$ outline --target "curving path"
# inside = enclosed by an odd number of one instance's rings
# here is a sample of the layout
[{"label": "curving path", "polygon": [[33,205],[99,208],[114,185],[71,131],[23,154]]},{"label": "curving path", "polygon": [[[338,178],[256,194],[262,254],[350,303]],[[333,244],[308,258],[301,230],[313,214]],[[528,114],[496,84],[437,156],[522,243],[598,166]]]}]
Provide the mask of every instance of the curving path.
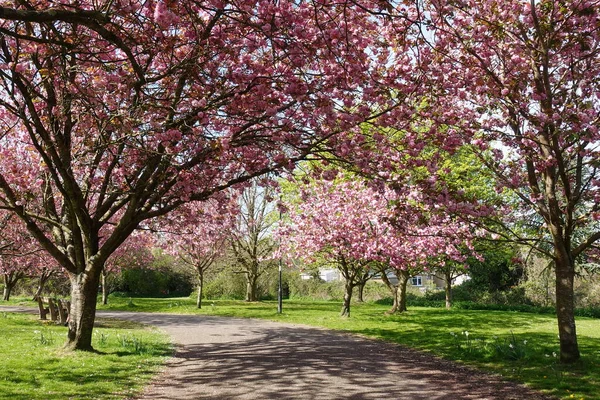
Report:
[{"label": "curving path", "polygon": [[138,399],[226,399],[237,400],[274,399],[315,400],[352,399],[356,400],[371,399],[442,399],[446,400],[467,399],[549,399],[518,385],[502,381],[498,377],[486,374],[422,353],[391,344],[311,327],[258,320],[201,316],[120,312],[98,312],[99,317],[121,318],[155,325],[168,333],[177,345],[176,354],[168,362],[164,370]]},{"label": "curving path", "polygon": [[[490,400],[537,400],[552,399],[516,384],[503,381],[497,376],[487,374],[419,352],[392,344],[311,327],[258,320],[189,315],[98,311],[98,317],[124,319],[155,325],[170,335],[177,346],[175,354],[137,400],[192,400],[200,399],[223,400],[268,400],[275,399],[306,400],[380,400],[384,399],[431,400],[483,399]],[[0,307],[1,312],[36,312],[22,307]]]}]

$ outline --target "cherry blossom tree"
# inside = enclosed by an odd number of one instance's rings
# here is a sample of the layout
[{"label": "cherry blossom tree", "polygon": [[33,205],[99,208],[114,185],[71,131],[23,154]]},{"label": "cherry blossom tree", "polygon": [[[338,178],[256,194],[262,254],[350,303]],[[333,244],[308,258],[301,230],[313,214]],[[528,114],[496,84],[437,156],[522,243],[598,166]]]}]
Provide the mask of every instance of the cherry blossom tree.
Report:
[{"label": "cherry blossom tree", "polygon": [[197,279],[197,308],[201,308],[205,273],[212,267],[216,259],[225,255],[231,238],[237,212],[237,204],[226,196],[222,196],[218,199],[213,199],[202,202],[191,202],[182,207],[176,212],[171,214],[166,218],[160,220],[159,224],[162,231],[162,240],[166,242],[170,252],[175,255],[186,265],[195,271]]},{"label": "cherry blossom tree", "polygon": [[[577,260],[589,253],[600,237],[596,222],[600,218],[598,152],[600,104],[598,94],[600,90],[600,40],[598,24],[600,2],[584,0],[565,2],[546,0],[464,1],[423,1],[412,12],[422,16],[422,49],[419,63],[429,80],[424,86],[430,89],[429,106],[423,109],[424,116],[434,121],[431,130],[442,128],[462,142],[470,142],[481,157],[482,163],[495,174],[499,191],[509,190],[517,196],[513,221],[497,221],[506,225],[498,232],[510,239],[532,247],[552,260],[555,267],[557,306],[561,362],[570,363],[580,359],[574,314],[573,284]],[[540,220],[538,235],[530,236],[516,228],[519,221],[533,215]]]},{"label": "cherry blossom tree", "polygon": [[298,205],[289,204],[289,222],[278,230],[282,240],[281,253],[311,261],[317,256],[336,266],[345,278],[345,291],[342,315],[349,316],[352,290],[357,284],[357,279],[367,266],[388,265],[395,271],[399,281],[396,291],[399,298],[397,312],[406,311],[406,285],[411,276],[425,268],[427,259],[443,252],[449,257],[458,260],[465,259],[457,247],[462,243],[468,243],[469,227],[452,221],[443,214],[437,215],[421,201],[421,194],[416,190],[406,190],[402,197],[395,190],[370,188],[365,181],[340,179],[336,181],[318,181],[302,189],[302,200]]},{"label": "cherry blossom tree", "polygon": [[3,300],[6,301],[10,300],[11,293],[18,281],[35,273],[37,268],[41,266],[42,259],[38,255],[39,249],[25,229],[23,225],[14,215],[3,212],[0,215],[0,273],[3,278],[4,287]]},{"label": "cherry blossom tree", "polygon": [[[310,1],[168,1],[164,0],[66,1],[33,0],[18,2],[1,1],[0,18],[0,207],[17,215],[38,242],[68,273],[72,287],[68,347],[90,351],[98,285],[105,262],[143,221],[167,214],[190,200],[205,200],[220,191],[276,169],[288,168],[320,147],[341,145],[330,140],[402,102],[382,95],[400,72],[389,68],[402,53],[389,47],[391,35],[402,35],[408,20],[386,18],[388,3],[374,0]],[[403,38],[393,40],[398,50]]]}]

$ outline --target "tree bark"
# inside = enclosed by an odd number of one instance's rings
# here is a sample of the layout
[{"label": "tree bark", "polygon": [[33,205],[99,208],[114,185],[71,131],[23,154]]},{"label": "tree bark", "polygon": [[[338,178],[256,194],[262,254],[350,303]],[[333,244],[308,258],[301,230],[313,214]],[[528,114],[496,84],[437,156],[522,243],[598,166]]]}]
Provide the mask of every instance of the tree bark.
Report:
[{"label": "tree bark", "polygon": [[385,270],[380,271],[381,274],[381,278],[384,283],[388,288],[390,291],[393,300],[393,304],[391,309],[385,312],[385,314],[393,314],[397,312],[399,307],[398,294],[398,287],[392,284],[388,278]]},{"label": "tree bark", "polygon": [[568,258],[560,257],[560,255],[556,261],[556,267],[555,271],[556,279],[556,309],[559,331],[560,353],[560,359],[561,363],[572,363],[580,359],[580,355],[576,332],[576,327],[574,311],[574,280],[575,272],[574,263],[570,262]]},{"label": "tree bark", "polygon": [[246,302],[253,302],[258,301],[257,288],[258,275],[254,273],[250,272],[246,274],[247,276],[247,285],[246,298]]},{"label": "tree bark", "polygon": [[453,300],[452,285],[452,276],[450,272],[446,270],[445,275],[445,303],[446,309],[451,309]]},{"label": "tree bark", "polygon": [[4,276],[4,286],[3,297],[3,301],[8,301],[10,300],[10,296],[12,289],[12,287],[6,274]]},{"label": "tree bark", "polygon": [[406,290],[408,281],[410,277],[408,271],[402,270],[397,270],[396,274],[399,281],[397,288],[398,306],[397,312],[400,313],[407,311],[406,298]]},{"label": "tree bark", "polygon": [[104,268],[101,275],[102,296],[102,303],[103,305],[107,305],[108,301],[108,297],[107,278],[108,273]]},{"label": "tree bark", "polygon": [[198,309],[201,309],[202,307],[203,286],[203,273],[200,269],[198,272],[198,278],[197,295],[197,299],[196,304]]},{"label": "tree bark", "polygon": [[19,272],[15,273],[16,272],[4,273],[4,283],[3,300],[9,302],[12,291],[16,285],[19,280],[24,277],[24,274]]},{"label": "tree bark", "polygon": [[350,308],[352,296],[354,285],[349,279],[346,279],[344,287],[345,287],[345,290],[342,310],[340,315],[343,317],[350,317]]},{"label": "tree bark", "polygon": [[99,268],[88,268],[88,270],[78,273],[69,273],[71,285],[71,307],[69,315],[68,328],[68,342],[65,347],[74,350],[93,351],[92,342],[92,333],[94,325],[96,309],[96,301],[98,293],[98,287],[101,273]]},{"label": "tree bark", "polygon": [[358,289],[357,294],[357,301],[361,303],[365,302],[364,301],[364,290],[366,283],[361,281],[357,286]]}]

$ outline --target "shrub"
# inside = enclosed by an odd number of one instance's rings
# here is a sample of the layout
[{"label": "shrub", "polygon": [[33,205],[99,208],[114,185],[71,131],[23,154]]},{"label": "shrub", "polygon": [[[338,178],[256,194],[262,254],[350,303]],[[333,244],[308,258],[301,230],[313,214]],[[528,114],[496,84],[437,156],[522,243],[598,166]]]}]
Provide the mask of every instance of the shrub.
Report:
[{"label": "shrub", "polygon": [[210,276],[205,282],[203,292],[205,298],[210,300],[214,299],[243,300],[246,294],[246,282],[244,274],[236,274],[229,271],[220,271],[220,272]]},{"label": "shrub", "polygon": [[167,267],[161,267],[156,269],[144,268],[134,268],[126,269],[121,272],[121,280],[120,287],[116,290],[135,296],[160,297],[173,296],[188,296],[193,290],[192,277],[180,271],[176,271]]}]

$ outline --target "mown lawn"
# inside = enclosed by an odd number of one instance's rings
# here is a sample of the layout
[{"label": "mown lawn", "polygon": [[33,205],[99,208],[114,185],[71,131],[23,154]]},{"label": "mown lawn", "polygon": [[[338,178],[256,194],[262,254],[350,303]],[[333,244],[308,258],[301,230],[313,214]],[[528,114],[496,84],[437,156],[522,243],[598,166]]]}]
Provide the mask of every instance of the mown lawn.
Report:
[{"label": "mown lawn", "polygon": [[282,314],[278,316],[276,302],[247,303],[238,301],[206,301],[201,311],[196,309],[193,300],[186,298],[154,299],[113,297],[109,300],[110,304],[99,309],[180,313],[194,313],[227,316],[259,318],[318,326],[345,331],[393,342],[434,353],[442,357],[466,363],[501,374],[507,378],[525,383],[531,387],[565,399],[600,400],[600,319],[577,318],[577,326],[582,358],[581,363],[566,367],[557,363],[558,343],[556,321],[553,316],[524,313],[496,311],[452,310],[413,307],[405,314],[388,316],[384,314],[388,307],[371,303],[353,305],[351,317],[347,319],[339,318],[340,302],[285,300]]},{"label": "mown lawn", "polygon": [[66,337],[66,327],[40,322],[35,315],[14,314],[0,311],[0,399],[20,400],[109,399],[124,399],[136,394],[158,370],[172,350],[169,338],[153,329],[124,321],[99,320],[94,333],[93,345],[97,352],[71,352],[63,350]]}]

